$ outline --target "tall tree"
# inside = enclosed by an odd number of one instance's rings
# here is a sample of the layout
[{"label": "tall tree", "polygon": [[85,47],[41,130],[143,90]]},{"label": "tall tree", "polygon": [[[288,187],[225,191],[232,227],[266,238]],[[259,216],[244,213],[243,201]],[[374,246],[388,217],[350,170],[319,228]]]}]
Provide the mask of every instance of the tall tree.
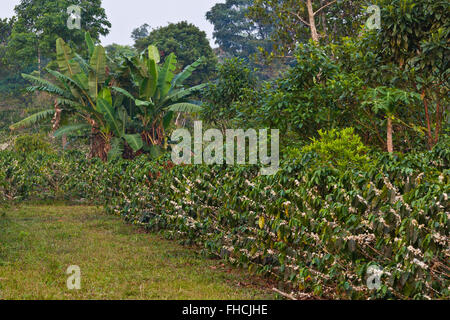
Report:
[{"label": "tall tree", "polygon": [[249,56],[259,52],[259,46],[270,52],[272,45],[270,37],[273,29],[273,25],[260,23],[251,20],[248,16],[249,8],[254,2],[254,0],[228,0],[224,3],[219,3],[213,6],[209,12],[207,12],[206,17],[214,26],[214,31],[213,35],[217,44],[226,55],[248,59]]},{"label": "tall tree", "polygon": [[339,36],[343,35],[338,29],[349,31],[348,25],[354,26],[352,21],[358,21],[361,17],[361,6],[364,0],[351,0],[347,1],[327,0],[254,0],[253,5],[249,9],[249,15],[254,21],[259,22],[263,21],[274,26],[273,36],[276,52],[285,55],[291,56],[298,44],[306,41],[310,39],[317,43],[323,38],[328,39],[330,35],[330,28],[334,36]]},{"label": "tall tree", "polygon": [[381,16],[382,28],[376,32],[374,39],[376,44],[375,48],[383,65],[388,67],[380,68],[379,79],[391,77],[393,86],[404,87],[408,86],[421,95],[424,114],[424,123],[429,149],[438,142],[439,137],[446,115],[448,118],[448,102],[450,63],[450,47],[449,43],[450,31],[450,3],[444,0],[440,1],[434,0],[376,0],[375,2],[381,9]]},{"label": "tall tree", "polygon": [[218,66],[217,80],[208,84],[203,93],[203,99],[206,103],[202,112],[202,119],[206,121],[220,126],[224,135],[226,128],[230,127],[231,122],[237,117],[237,111],[233,103],[240,101],[247,90],[256,90],[256,82],[254,70],[251,70],[245,60],[237,58],[231,59],[226,59],[223,63]]},{"label": "tall tree", "polygon": [[203,56],[205,61],[192,76],[188,84],[192,85],[201,83],[207,81],[214,73],[217,60],[207,38],[206,33],[202,31],[196,26],[185,21],[178,23],[155,29],[151,31],[148,37],[139,39],[135,42],[135,46],[139,51],[143,51],[150,45],[154,45],[158,47],[162,58],[166,58],[169,53],[174,53],[178,58],[177,69],[181,70],[186,66],[191,64],[198,59],[198,57]]},{"label": "tall tree", "polygon": [[8,64],[7,60],[6,59],[6,50],[10,37],[13,27],[15,20],[14,18],[10,19],[4,18],[6,19],[0,19],[0,74],[5,70]]},{"label": "tall tree", "polygon": [[0,19],[0,45],[6,45],[9,38],[11,34],[15,18],[8,19],[6,18],[4,19]]},{"label": "tall tree", "polygon": [[[111,26],[107,19],[105,11],[101,6],[102,0],[60,0],[56,1],[36,0],[21,0],[20,4],[15,7],[17,21],[14,25],[8,46],[8,54],[14,57],[18,64],[38,64],[40,69],[43,64],[43,60],[49,60],[54,57],[56,39],[61,38],[73,45],[80,46],[84,46],[84,34],[86,30],[92,35],[93,39],[98,40],[100,35],[107,35]],[[70,30],[67,26],[67,22],[69,17],[67,10],[71,5],[76,5],[80,6],[82,10],[81,19],[81,30],[74,29]]]},{"label": "tall tree", "polygon": [[148,37],[151,29],[150,30],[150,26],[146,23],[141,26],[133,30],[131,36],[134,41],[136,41],[140,39]]}]

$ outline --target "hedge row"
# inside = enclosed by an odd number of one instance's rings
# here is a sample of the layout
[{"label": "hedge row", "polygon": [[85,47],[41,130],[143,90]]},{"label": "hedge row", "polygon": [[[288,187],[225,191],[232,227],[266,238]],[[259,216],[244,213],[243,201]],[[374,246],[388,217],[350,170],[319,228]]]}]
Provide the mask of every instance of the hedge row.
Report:
[{"label": "hedge row", "polygon": [[[49,199],[83,200],[104,204],[108,212],[120,215],[128,221],[152,230],[162,231],[174,238],[202,245],[209,253],[228,259],[234,263],[275,277],[286,290],[291,290],[299,297],[306,293],[332,298],[396,298],[405,299],[450,298],[450,242],[449,231],[450,217],[448,196],[450,192],[449,145],[438,145],[432,152],[403,156],[380,155],[370,170],[364,172],[355,170],[341,171],[328,167],[309,166],[315,155],[310,153],[294,161],[285,161],[279,173],[273,176],[261,176],[257,166],[174,166],[167,160],[152,162],[143,157],[130,161],[120,160],[111,164],[85,159],[79,154],[52,155],[37,153],[27,156],[6,152],[0,153],[0,197],[4,200]],[[368,269],[375,265],[382,270],[380,286],[373,290],[367,287]]]}]

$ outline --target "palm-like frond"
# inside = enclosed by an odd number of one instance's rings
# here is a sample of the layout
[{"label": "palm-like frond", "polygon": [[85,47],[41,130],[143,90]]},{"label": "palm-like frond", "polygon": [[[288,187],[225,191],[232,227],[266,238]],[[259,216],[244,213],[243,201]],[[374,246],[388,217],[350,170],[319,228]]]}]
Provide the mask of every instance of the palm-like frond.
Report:
[{"label": "palm-like frond", "polygon": [[182,72],[175,76],[172,82],[172,88],[176,88],[178,86],[182,85],[184,81],[188,79],[197,68],[205,61],[205,57],[202,57],[190,65],[187,66]]},{"label": "palm-like frond", "polygon": [[83,85],[80,81],[75,78],[73,79],[57,71],[47,69],[47,73],[48,72],[60,81],[65,84],[75,88],[81,91],[82,91],[85,89]]},{"label": "palm-like frond", "polygon": [[82,57],[79,54],[75,53],[73,58],[80,66],[84,74],[88,75],[89,73],[92,69],[89,63]]},{"label": "palm-like frond", "polygon": [[202,89],[208,85],[206,84],[202,84],[186,89],[181,89],[174,91],[168,96],[166,98],[164,101],[164,102],[169,101],[173,101],[175,102],[180,100],[184,98],[189,96],[197,91],[201,90]]},{"label": "palm-like frond", "polygon": [[77,124],[69,125],[62,127],[56,131],[54,132],[53,136],[57,138],[74,131],[83,130],[85,130],[91,128],[89,124],[83,123],[85,124]]},{"label": "palm-like frond", "polygon": [[31,82],[36,85],[34,86],[29,87],[26,89],[30,92],[41,91],[47,92],[51,94],[55,94],[61,96],[61,97],[70,98],[71,96],[70,92],[44,79],[40,78],[30,75],[26,74],[22,74],[23,78]]},{"label": "palm-like frond", "polygon": [[119,137],[123,135],[123,129],[118,120],[118,118],[115,111],[113,106],[106,100],[101,98],[98,98],[97,103],[97,109],[99,112],[103,114],[103,116],[106,121],[110,130]]},{"label": "palm-like frond", "polygon": [[10,130],[15,130],[32,126],[42,120],[49,118],[53,116],[55,112],[55,109],[49,109],[34,114],[10,126]]},{"label": "palm-like frond", "polygon": [[59,98],[56,100],[58,105],[66,106],[70,106],[71,107],[76,108],[80,105],[79,102],[78,102],[68,99]]},{"label": "palm-like frond", "polygon": [[129,92],[121,88],[117,87],[110,87],[110,89],[115,91],[130,99],[134,101],[135,99]]},{"label": "palm-like frond", "polygon": [[191,103],[176,103],[166,108],[166,110],[175,112],[179,112],[196,113],[202,111],[203,109],[202,107]]}]

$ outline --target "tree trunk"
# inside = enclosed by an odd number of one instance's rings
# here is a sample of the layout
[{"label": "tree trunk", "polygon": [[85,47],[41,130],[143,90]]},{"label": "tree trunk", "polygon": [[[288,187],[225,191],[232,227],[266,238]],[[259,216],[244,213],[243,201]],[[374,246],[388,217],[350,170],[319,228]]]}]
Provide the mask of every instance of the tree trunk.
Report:
[{"label": "tree trunk", "polygon": [[312,0],[307,0],[307,8],[308,12],[311,35],[314,42],[318,42],[319,40],[319,35],[318,35],[315,21],[315,17],[312,4]]},{"label": "tree trunk", "polygon": [[392,117],[389,115],[387,119],[387,149],[389,153],[393,153],[393,141],[392,136],[393,132],[392,123]]},{"label": "tree trunk", "polygon": [[91,158],[99,158],[103,161],[107,161],[108,157],[108,153],[111,147],[110,146],[108,142],[106,142],[104,138],[96,128],[92,128],[91,139],[91,144],[89,156]]},{"label": "tree trunk", "polygon": [[62,137],[62,147],[64,150],[67,144],[67,136],[65,133]]},{"label": "tree trunk", "polygon": [[423,90],[422,95],[422,97],[425,109],[425,113],[427,126],[427,128],[428,146],[430,151],[433,145],[433,141],[431,129],[431,124],[430,119],[428,106],[428,102],[426,96],[425,90]]},{"label": "tree trunk", "polygon": [[440,106],[440,102],[436,102],[436,126],[434,143],[436,145],[439,140],[439,135],[441,127],[441,119],[442,121]]}]

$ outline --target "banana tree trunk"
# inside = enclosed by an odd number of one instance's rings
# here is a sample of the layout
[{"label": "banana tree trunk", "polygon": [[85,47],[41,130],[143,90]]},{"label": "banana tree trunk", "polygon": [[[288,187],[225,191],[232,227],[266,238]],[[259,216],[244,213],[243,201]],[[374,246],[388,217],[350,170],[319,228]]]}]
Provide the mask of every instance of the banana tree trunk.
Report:
[{"label": "banana tree trunk", "polygon": [[62,137],[62,148],[65,149],[68,142],[67,136],[65,133]]},{"label": "banana tree trunk", "polygon": [[100,133],[98,129],[94,128],[93,128],[91,132],[91,143],[89,157],[92,158],[99,158],[103,161],[107,161],[108,157],[108,153],[111,148],[109,142],[105,140],[104,136]]},{"label": "banana tree trunk", "polygon": [[145,143],[149,146],[164,146],[165,138],[165,133],[163,125],[161,121],[160,120],[154,122],[149,130],[142,133],[142,138]]},{"label": "banana tree trunk", "polygon": [[387,149],[389,153],[393,153],[393,140],[392,136],[393,134],[392,121],[392,117],[389,115],[387,119]]}]

